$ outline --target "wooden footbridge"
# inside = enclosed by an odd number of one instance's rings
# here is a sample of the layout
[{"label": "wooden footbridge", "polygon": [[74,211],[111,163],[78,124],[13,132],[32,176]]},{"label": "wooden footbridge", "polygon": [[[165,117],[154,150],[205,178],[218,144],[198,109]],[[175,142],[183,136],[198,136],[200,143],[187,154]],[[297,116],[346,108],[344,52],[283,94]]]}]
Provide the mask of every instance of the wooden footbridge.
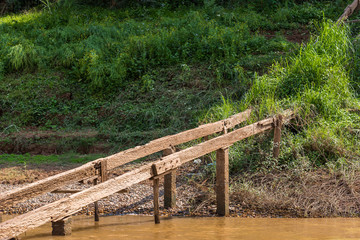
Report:
[{"label": "wooden footbridge", "polygon": [[[176,205],[175,172],[178,167],[185,163],[209,153],[216,151],[216,186],[217,214],[221,216],[229,216],[229,171],[228,148],[236,142],[267,130],[274,129],[274,157],[278,157],[280,145],[280,137],[282,124],[293,118],[293,112],[288,110],[281,115],[277,115],[238,129],[229,131],[250,117],[251,109],[224,120],[213,123],[202,125],[196,128],[173,135],[157,139],[144,145],[135,147],[104,158],[98,159],[71,170],[50,177],[11,191],[0,193],[0,208],[50,192],[73,193],[69,196],[9,220],[0,224],[0,239],[5,240],[15,238],[26,231],[40,226],[48,222],[52,222],[53,234],[64,234],[65,225],[69,216],[81,210],[85,206],[95,202],[95,220],[99,220],[97,201],[110,195],[118,192],[135,184],[149,179],[153,180],[154,198],[154,209],[155,223],[159,223],[159,178],[164,176],[164,204],[167,209]],[[107,179],[110,171],[124,164],[163,150],[163,158],[150,163],[111,179]],[[95,182],[93,187],[80,191],[60,189],[68,184],[90,178]],[[204,142],[177,152],[174,146],[201,138],[205,138]],[[209,140],[208,136],[217,133],[224,133]],[[63,232],[58,230],[59,225]]]}]

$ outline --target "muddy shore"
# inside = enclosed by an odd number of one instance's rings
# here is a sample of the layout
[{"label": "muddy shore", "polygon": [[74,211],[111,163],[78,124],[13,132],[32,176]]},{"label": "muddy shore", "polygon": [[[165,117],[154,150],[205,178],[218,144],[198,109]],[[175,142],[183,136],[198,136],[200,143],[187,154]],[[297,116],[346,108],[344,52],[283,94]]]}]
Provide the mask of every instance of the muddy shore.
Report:
[{"label": "muddy shore", "polygon": [[[230,215],[234,217],[336,217],[360,217],[360,181],[359,174],[352,173],[350,178],[348,173],[331,173],[321,170],[310,172],[283,172],[232,176],[230,184]],[[169,210],[163,208],[163,179],[160,183],[160,208],[162,216],[216,216],[216,205],[214,187],[214,180],[200,171],[201,166],[193,161],[181,166],[177,172],[177,207]],[[148,180],[135,185],[129,188],[124,192],[114,194],[99,201],[99,210],[102,215],[136,214],[153,215],[153,195],[152,182]],[[42,165],[38,166],[28,166],[25,170],[20,166],[0,166],[0,191],[2,192],[18,188],[24,185],[75,167],[74,165],[68,166],[57,166]],[[0,213],[7,214],[21,214],[32,210],[70,195],[62,193],[49,193],[8,207],[4,209],[0,209]],[[127,165],[112,172],[112,177],[115,177],[140,166],[141,162]],[[91,181],[83,183],[76,183],[63,187],[63,189],[85,189],[92,186]],[[94,203],[82,208],[78,214],[94,215]]]}]

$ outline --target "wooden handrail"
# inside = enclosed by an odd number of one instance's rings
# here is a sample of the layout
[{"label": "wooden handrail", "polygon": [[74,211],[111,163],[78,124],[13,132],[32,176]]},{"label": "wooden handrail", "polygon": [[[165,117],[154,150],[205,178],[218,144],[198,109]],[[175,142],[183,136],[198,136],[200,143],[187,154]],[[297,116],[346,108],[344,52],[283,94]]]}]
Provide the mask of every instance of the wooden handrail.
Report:
[{"label": "wooden handrail", "polygon": [[152,141],[144,145],[135,147],[104,158],[101,158],[85,164],[79,167],[38,181],[17,189],[11,190],[0,194],[0,206],[6,206],[18,202],[27,200],[45,193],[53,191],[73,182],[92,177],[97,175],[96,170],[100,168],[101,165],[107,165],[107,170],[115,168],[135,160],[177,145],[184,143],[206,136],[223,131],[224,128],[228,129],[232,128],[248,119],[251,113],[250,109],[220,121],[199,126],[199,127],[176,134],[160,138]]},{"label": "wooden handrail", "polygon": [[[44,206],[0,224],[0,239],[5,240],[18,235],[28,230],[42,225],[50,221],[57,221],[78,212],[82,207],[129,187],[135,184],[162,174],[172,169],[176,168],[180,165],[221,148],[230,146],[236,142],[246,138],[265,131],[274,128],[276,120],[275,118],[269,118],[255,123],[217,137],[189,148],[180,151],[164,157],[160,160],[150,163],[128,172],[122,175],[99,184],[75,194]],[[293,112],[287,111],[283,116],[284,123],[293,117]]]}]

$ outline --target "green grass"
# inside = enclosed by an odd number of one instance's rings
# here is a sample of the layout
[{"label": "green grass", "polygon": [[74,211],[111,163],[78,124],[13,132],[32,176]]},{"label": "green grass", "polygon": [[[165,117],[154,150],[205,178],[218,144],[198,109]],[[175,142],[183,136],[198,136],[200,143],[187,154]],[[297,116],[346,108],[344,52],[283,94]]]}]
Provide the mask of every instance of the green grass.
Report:
[{"label": "green grass", "polygon": [[[116,150],[143,143],[155,138],[196,126],[208,108],[221,101],[222,96],[238,99],[249,89],[256,72],[265,73],[275,60],[297,51],[299,46],[286,40],[279,31],[275,38],[267,39],[260,31],[293,29],[305,24],[295,19],[289,26],[281,26],[282,20],[277,18],[278,9],[266,13],[258,12],[248,7],[227,8],[222,6],[202,7],[193,6],[174,9],[166,7],[138,7],[122,9],[110,9],[78,5],[53,7],[52,11],[34,9],[21,14],[12,14],[0,18],[0,92],[0,131],[4,133],[26,129],[73,131],[87,129],[95,129],[108,136],[114,145]],[[296,11],[299,7],[291,5],[289,12]],[[320,9],[315,7],[314,13]]]},{"label": "green grass", "polygon": [[[194,127],[200,123],[221,119],[252,106],[255,112],[252,121],[263,118],[289,108],[298,110],[302,120],[301,124],[285,130],[283,151],[279,160],[271,159],[271,137],[252,138],[234,148],[232,172],[247,169],[255,170],[294,164],[304,158],[314,166],[340,161],[345,158],[355,158],[358,153],[358,136],[352,132],[359,128],[358,114],[347,112],[347,108],[358,108],[359,84],[358,76],[357,45],[352,45],[348,29],[336,27],[329,23],[318,24],[324,17],[337,18],[345,4],[341,1],[329,2],[279,3],[274,7],[256,8],[256,1],[250,4],[226,5],[209,4],[175,8],[171,5],[134,7],[115,9],[78,5],[51,5],[51,11],[35,9],[19,14],[10,14],[0,18],[0,131],[4,134],[25,130],[80,131],[86,129],[95,130],[111,145],[114,152],[147,142],[153,139]],[[285,37],[298,29],[307,29],[316,34],[308,44],[301,46],[287,41]],[[88,139],[93,143],[97,139]]]},{"label": "green grass", "polygon": [[282,150],[279,159],[273,159],[271,155],[271,135],[265,135],[251,138],[234,146],[232,150],[232,167],[234,172],[246,169],[254,171],[281,169],[298,169],[307,170],[319,167],[328,167],[334,170],[349,167],[356,168],[360,155],[360,138],[357,132],[360,127],[360,118],[359,114],[348,109],[360,109],[360,102],[358,89],[352,87],[360,83],[358,75],[351,72],[357,70],[357,49],[354,50],[349,30],[346,26],[339,26],[329,21],[324,21],[319,27],[319,34],[312,37],[309,43],[303,46],[297,55],[274,65],[268,73],[255,79],[251,88],[240,101],[236,101],[231,104],[226,99],[221,105],[211,108],[206,116],[209,122],[222,117],[221,110],[227,112],[237,112],[252,106],[257,116],[253,121],[278,113],[288,108],[293,109],[297,112],[298,116],[297,122],[292,126],[284,129],[282,146]]},{"label": "green grass", "polygon": [[106,156],[103,154],[95,154],[81,155],[74,153],[66,153],[68,154],[56,155],[48,155],[46,156],[42,155],[38,155],[22,154],[24,155],[16,154],[4,154],[0,155],[0,164],[9,165],[7,164],[14,165],[32,165],[55,164],[59,165],[78,164],[83,164],[88,162]]}]

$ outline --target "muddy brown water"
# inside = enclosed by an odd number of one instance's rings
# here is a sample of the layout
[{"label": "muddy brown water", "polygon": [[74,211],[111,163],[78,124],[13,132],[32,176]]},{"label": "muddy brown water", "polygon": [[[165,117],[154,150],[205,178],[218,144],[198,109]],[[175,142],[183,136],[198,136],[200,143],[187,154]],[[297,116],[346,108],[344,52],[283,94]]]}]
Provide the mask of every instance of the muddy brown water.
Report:
[{"label": "muddy brown water", "polygon": [[228,239],[257,240],[281,240],[285,239],[312,240],[329,240],[360,239],[360,219],[353,218],[309,219],[264,218],[256,218],[252,219],[242,218],[182,218],[178,217],[166,218],[161,218],[161,224],[154,224],[152,216],[119,216],[101,217],[100,222],[94,222],[92,217],[82,216],[78,217],[74,217],[72,235],[64,237],[58,236],[51,236],[51,225],[47,224],[41,227],[29,231],[25,234],[21,235],[21,239],[32,240],[73,240],[98,239],[102,240],[123,239],[139,239],[144,240],[151,239],[217,239],[224,240]]}]

